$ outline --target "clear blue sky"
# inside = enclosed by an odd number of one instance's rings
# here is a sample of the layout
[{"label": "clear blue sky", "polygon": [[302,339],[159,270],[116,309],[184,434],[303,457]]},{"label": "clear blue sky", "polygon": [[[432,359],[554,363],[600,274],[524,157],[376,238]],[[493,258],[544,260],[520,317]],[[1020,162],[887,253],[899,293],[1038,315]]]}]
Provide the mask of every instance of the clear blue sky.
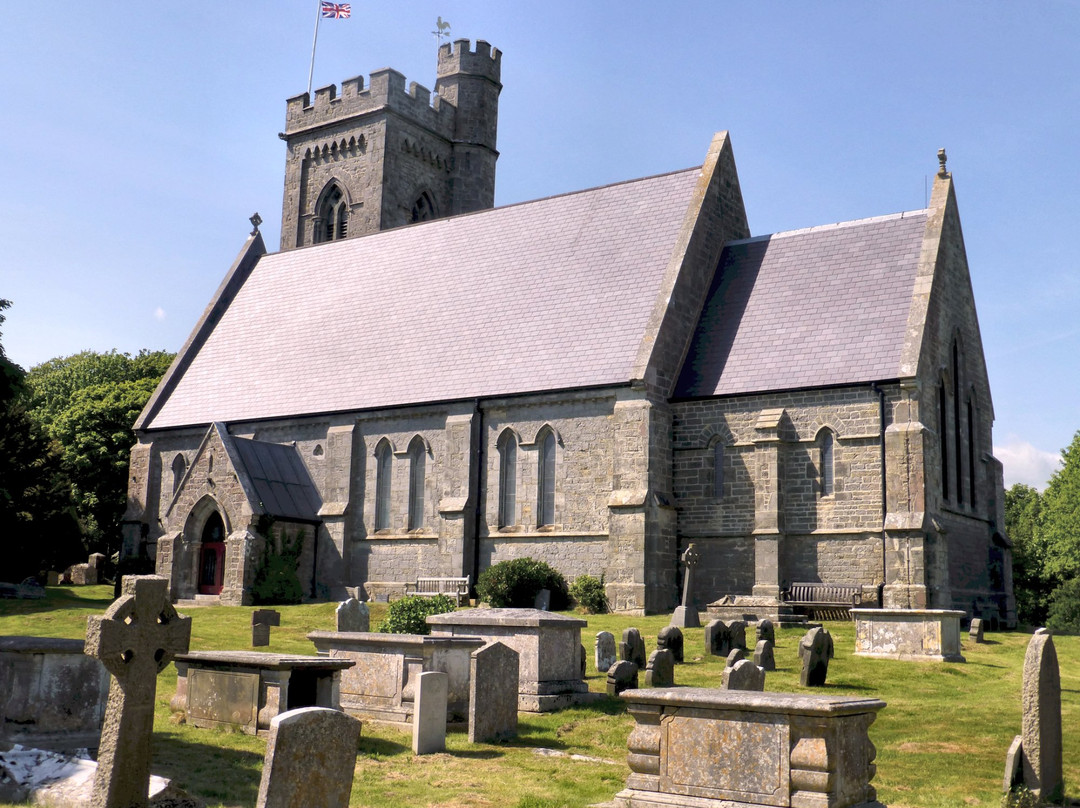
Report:
[{"label": "clear blue sky", "polygon": [[[938,2],[823,2],[755,0],[744,2],[366,2],[356,1],[351,20],[322,22],[315,71],[315,87],[391,65],[429,89],[434,85],[436,16],[450,21],[453,37],[484,38],[504,51],[496,203],[504,204],[700,164],[713,131],[730,130],[752,232],[759,234],[922,208],[939,147],[946,147],[957,190],[995,404],[995,452],[1005,463],[1006,481],[1044,485],[1058,454],[1080,427],[1080,294],[1075,221],[1080,205],[1080,5],[1074,0]],[[0,89],[4,111],[0,134],[0,295],[13,301],[2,337],[8,356],[25,367],[82,350],[178,349],[225,273],[259,210],[268,244],[277,245],[284,166],[284,99],[306,89],[315,0],[148,3],[100,1],[62,6],[5,2],[0,10]]]}]

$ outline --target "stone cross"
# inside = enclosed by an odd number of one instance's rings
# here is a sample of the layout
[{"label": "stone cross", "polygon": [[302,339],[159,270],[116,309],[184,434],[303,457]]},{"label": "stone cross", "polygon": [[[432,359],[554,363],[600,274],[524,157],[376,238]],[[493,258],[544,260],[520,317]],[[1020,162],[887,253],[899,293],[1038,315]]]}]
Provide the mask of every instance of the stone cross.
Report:
[{"label": "stone cross", "polygon": [[694,543],[690,543],[682,555],[681,559],[685,567],[683,593],[681,605],[685,608],[691,607],[692,603],[693,572],[700,559],[700,555],[696,549]]},{"label": "stone cross", "polygon": [[107,710],[102,731],[95,782],[91,804],[92,808],[140,808],[147,805],[151,763],[150,746],[153,724],[157,675],[179,654],[188,651],[191,629],[190,618],[177,614],[169,599],[167,578],[152,576],[124,576],[121,595],[103,615],[89,617],[84,653],[100,660],[111,676]]},{"label": "stone cross", "polygon": [[259,233],[259,227],[263,221],[260,215],[256,211],[249,219],[253,227],[250,235],[254,236]]}]

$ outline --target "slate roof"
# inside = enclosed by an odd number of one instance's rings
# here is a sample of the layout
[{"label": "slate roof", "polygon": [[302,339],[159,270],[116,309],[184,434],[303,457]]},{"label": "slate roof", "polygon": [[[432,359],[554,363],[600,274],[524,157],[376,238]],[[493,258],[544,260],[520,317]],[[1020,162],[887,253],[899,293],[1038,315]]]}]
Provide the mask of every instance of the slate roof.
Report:
[{"label": "slate roof", "polygon": [[322,503],[309,474],[295,447],[290,444],[278,444],[236,437],[232,437],[232,441],[242,464],[256,496],[266,513],[279,518],[319,521],[318,513]]},{"label": "slate roof", "polygon": [[237,421],[612,384],[627,382],[701,170],[697,168],[262,257],[158,411],[142,426],[147,429]]},{"label": "slate roof", "polygon": [[927,214],[924,210],[729,242],[724,250],[675,392],[677,398],[728,395],[897,379]]}]

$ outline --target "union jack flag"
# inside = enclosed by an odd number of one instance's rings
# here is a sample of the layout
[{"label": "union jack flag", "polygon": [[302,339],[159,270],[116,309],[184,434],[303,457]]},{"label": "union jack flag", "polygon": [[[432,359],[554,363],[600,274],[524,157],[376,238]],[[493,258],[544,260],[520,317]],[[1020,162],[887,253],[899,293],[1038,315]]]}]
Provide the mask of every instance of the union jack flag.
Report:
[{"label": "union jack flag", "polygon": [[321,5],[321,15],[323,18],[346,19],[351,16],[351,5],[348,3],[339,3],[329,2],[326,0],[322,0]]}]

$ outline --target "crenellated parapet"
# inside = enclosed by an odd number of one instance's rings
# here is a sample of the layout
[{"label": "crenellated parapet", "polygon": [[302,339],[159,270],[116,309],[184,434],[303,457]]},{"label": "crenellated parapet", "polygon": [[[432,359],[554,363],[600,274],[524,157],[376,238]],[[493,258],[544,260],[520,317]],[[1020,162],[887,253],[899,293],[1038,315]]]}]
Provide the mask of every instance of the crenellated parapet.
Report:
[{"label": "crenellated parapet", "polygon": [[455,108],[437,95],[433,98],[430,89],[412,81],[406,90],[406,77],[396,70],[386,68],[372,73],[367,88],[361,75],[342,82],[339,96],[337,86],[333,84],[316,89],[313,104],[307,92],[287,99],[286,124],[285,134],[290,137],[363,115],[391,110],[448,138],[452,137],[454,129]]},{"label": "crenellated parapet", "polygon": [[486,77],[496,84],[501,84],[501,52],[483,40],[477,40],[475,49],[470,49],[470,40],[460,39],[450,43],[443,44],[439,47],[437,74],[440,77],[457,73]]}]

